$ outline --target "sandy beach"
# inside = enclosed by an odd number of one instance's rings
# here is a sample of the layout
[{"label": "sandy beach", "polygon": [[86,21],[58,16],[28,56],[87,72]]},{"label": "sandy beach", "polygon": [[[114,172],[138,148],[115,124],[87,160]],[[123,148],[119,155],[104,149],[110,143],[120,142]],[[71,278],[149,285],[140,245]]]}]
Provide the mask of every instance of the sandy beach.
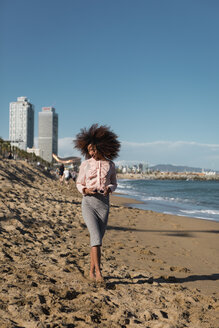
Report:
[{"label": "sandy beach", "polygon": [[180,328],[184,327],[195,328],[217,328],[219,320],[219,263],[218,259],[219,249],[218,235],[219,225],[215,222],[174,216],[131,208],[129,204],[134,201],[117,195],[111,195],[111,207],[108,226],[103,244],[102,267],[105,284],[99,285],[87,280],[89,267],[89,236],[81,214],[81,196],[77,191],[73,182],[69,185],[62,185],[43,170],[21,161],[0,160],[0,199],[1,203],[0,220],[0,328],[35,328],[72,327],[111,328]]}]

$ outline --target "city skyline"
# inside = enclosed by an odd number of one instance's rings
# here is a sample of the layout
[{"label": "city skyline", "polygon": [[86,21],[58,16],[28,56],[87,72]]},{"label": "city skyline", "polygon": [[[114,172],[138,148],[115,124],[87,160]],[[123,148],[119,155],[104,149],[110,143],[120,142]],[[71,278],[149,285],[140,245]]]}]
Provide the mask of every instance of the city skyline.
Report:
[{"label": "city skyline", "polygon": [[[214,169],[219,170],[219,134],[218,130],[219,110],[219,66],[218,62],[219,52],[218,38],[219,28],[218,14],[219,10],[219,3],[213,0],[208,2],[195,0],[179,2],[171,0],[154,2],[145,0],[133,1],[70,1],[30,1],[22,0],[18,2],[10,0],[2,2],[0,17],[2,51],[0,84],[2,85],[0,135],[3,139],[8,139],[8,104],[20,95],[26,95],[35,106],[35,115],[45,106],[55,107],[59,114],[59,156],[79,155],[73,148],[72,140],[81,128],[89,126],[95,122],[108,125],[117,133],[122,143],[121,153],[117,161],[144,161],[152,164],[167,163]],[[35,131],[38,131],[38,122],[35,122]],[[31,18],[34,11],[36,19]]]},{"label": "city skyline", "polygon": [[[183,160],[177,163],[165,161],[163,163],[159,162],[152,163],[142,156],[142,149],[147,149],[147,154],[150,147],[159,147],[163,148],[162,151],[165,151],[165,146],[169,148],[174,150],[178,147],[183,147],[191,148],[189,152],[194,152],[194,147],[200,148],[200,153],[202,154],[204,148],[212,149],[213,147],[217,152],[218,146],[217,144],[200,144],[192,142],[173,142],[157,141],[150,143],[133,143],[121,142],[122,145],[123,157],[127,159],[121,159],[115,161],[117,165],[133,165],[139,163],[143,163],[148,165],[153,166],[157,164],[167,164],[187,166],[186,164],[182,164]],[[55,108],[51,107],[42,107],[42,111],[38,113],[38,117],[40,122],[40,113],[45,112],[52,111],[56,118],[57,124],[55,124],[56,130],[55,134],[55,138],[53,138],[54,131],[48,134],[53,134],[48,138],[52,140],[52,146],[50,150],[46,150],[46,145],[39,145],[39,140],[40,132],[40,123],[38,131],[38,137],[35,136],[34,139],[33,146],[42,158],[50,162],[52,159],[52,153],[57,154],[58,144],[60,145],[61,150],[59,154],[62,157],[67,157],[73,153],[77,156],[81,155],[77,150],[73,150],[73,138],[64,138],[64,141],[61,137],[57,143],[58,135],[58,116],[55,112]],[[197,163],[199,163],[199,156],[197,162],[188,166],[198,168],[214,170],[216,169],[213,162],[213,166],[201,166]],[[29,105],[31,105],[34,109],[34,105],[30,103],[27,97],[17,97],[18,104],[25,102]],[[46,132],[50,131],[50,125],[53,126],[53,122],[50,120],[52,124],[44,124],[42,117],[41,120],[41,126],[45,126],[41,130]],[[135,154],[135,159],[131,160],[125,156],[129,156],[130,148]],[[15,102],[11,102],[9,108],[9,117],[11,110],[11,105],[17,104]],[[35,121],[34,114],[33,115],[33,121]],[[18,147],[24,149],[24,147]],[[139,158],[139,156],[139,152],[141,154]],[[46,155],[44,154],[49,153]]]}]

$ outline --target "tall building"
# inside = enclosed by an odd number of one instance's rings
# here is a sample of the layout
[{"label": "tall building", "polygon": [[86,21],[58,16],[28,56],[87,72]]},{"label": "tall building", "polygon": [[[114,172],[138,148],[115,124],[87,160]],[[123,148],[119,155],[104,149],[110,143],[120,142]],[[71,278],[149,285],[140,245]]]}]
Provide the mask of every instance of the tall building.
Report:
[{"label": "tall building", "polygon": [[58,115],[59,114],[55,113],[55,108],[51,107],[43,107],[41,112],[39,112],[39,128],[38,143],[38,147],[40,150],[40,156],[45,160],[49,162],[52,162],[52,155],[53,153],[57,155],[58,151]]},{"label": "tall building", "polygon": [[18,97],[16,102],[11,102],[9,110],[9,140],[11,141],[11,145],[17,146],[21,149],[25,150],[29,147],[33,147],[34,139],[34,106],[28,101],[26,97]]}]

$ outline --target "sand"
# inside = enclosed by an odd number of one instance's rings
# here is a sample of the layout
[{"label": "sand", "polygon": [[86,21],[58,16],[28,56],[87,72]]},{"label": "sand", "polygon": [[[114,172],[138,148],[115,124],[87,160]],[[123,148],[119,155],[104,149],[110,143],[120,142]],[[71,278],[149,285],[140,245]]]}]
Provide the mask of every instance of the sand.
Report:
[{"label": "sand", "polygon": [[111,197],[111,206],[108,229],[104,238],[102,257],[102,266],[105,284],[101,285],[90,282],[87,278],[89,269],[89,236],[81,215],[81,196],[77,191],[73,182],[68,186],[62,185],[42,170],[24,162],[11,160],[0,160],[0,199],[1,203],[0,222],[0,328],[71,327],[149,328],[218,327],[219,296],[218,223],[209,221],[178,217],[130,208],[124,205],[133,201],[116,196]]}]

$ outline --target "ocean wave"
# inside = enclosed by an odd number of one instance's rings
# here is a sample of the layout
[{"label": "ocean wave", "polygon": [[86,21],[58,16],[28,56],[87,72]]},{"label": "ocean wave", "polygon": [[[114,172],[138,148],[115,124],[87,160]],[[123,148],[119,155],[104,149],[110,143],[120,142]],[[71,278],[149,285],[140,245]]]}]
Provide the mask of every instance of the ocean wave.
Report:
[{"label": "ocean wave", "polygon": [[205,220],[214,221],[218,222],[219,220],[218,218],[204,217],[206,216],[191,215],[190,213],[190,216],[187,215],[189,214],[185,215],[187,214],[176,213],[164,211],[163,213],[166,214],[179,216],[183,217],[192,217],[198,219]]},{"label": "ocean wave", "polygon": [[146,202],[150,201],[159,202],[167,202],[182,203],[186,203],[196,205],[198,205],[195,199],[189,198],[172,197],[162,196],[156,196],[148,195],[144,192],[139,191],[135,189],[131,186],[118,186],[117,191],[119,193],[123,193],[123,194],[138,198],[138,200]]},{"label": "ocean wave", "polygon": [[[141,197],[138,197],[142,199],[140,200],[145,202],[150,201],[159,202],[163,202],[168,203],[166,202],[175,203],[193,203],[193,201],[189,199],[184,199],[176,197],[177,198],[172,197],[168,197],[154,196],[142,196],[141,194]],[[135,196],[140,196],[138,195],[136,195],[135,193]],[[134,194],[132,195],[134,196]]]},{"label": "ocean wave", "polygon": [[140,200],[145,202],[149,201],[153,201],[158,202],[158,201],[163,202],[168,202],[187,203],[193,203],[195,202],[191,199],[184,199],[177,197],[173,197],[155,196],[147,196],[138,191],[133,189],[131,186],[121,187],[120,186],[117,188],[117,192],[120,193],[120,192],[127,195],[134,197],[136,197]]},{"label": "ocean wave", "polygon": [[117,189],[132,189],[134,188],[130,185],[125,185],[125,186],[118,184]]},{"label": "ocean wave", "polygon": [[180,210],[180,212],[188,214],[197,214],[195,215],[202,214],[215,215],[219,215],[219,211],[217,210],[206,210],[202,209],[204,210]]},{"label": "ocean wave", "polygon": [[164,197],[158,196],[156,197],[150,196],[148,197],[142,197],[143,200],[148,201],[183,201],[183,200],[179,198],[169,197]]}]

